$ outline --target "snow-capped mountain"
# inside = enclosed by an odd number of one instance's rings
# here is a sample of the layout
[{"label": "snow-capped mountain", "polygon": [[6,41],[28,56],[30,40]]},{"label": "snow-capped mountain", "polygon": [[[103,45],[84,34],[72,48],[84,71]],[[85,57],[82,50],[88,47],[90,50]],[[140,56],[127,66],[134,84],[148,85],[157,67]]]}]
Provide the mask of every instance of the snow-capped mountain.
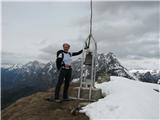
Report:
[{"label": "snow-capped mountain", "polygon": [[106,54],[99,54],[98,57],[98,62],[97,71],[101,71],[104,70],[109,74],[115,76],[121,76],[131,79],[135,80],[136,78],[131,74],[129,72],[126,68],[122,66],[117,58],[113,53],[109,52],[109,53],[105,55]]},{"label": "snow-capped mountain", "polygon": [[22,65],[20,64],[3,64],[2,63],[1,68],[3,68],[11,70],[17,69],[22,67]]},{"label": "snow-capped mountain", "polygon": [[[121,65],[119,61],[113,53],[109,52],[108,54],[98,54],[97,65],[96,64],[97,77],[102,73],[111,75],[116,76],[120,76],[135,80],[136,80],[138,79],[124,67]],[[79,59],[73,62],[73,78],[79,78],[80,76],[80,72],[81,60]]]},{"label": "snow-capped mountain", "polygon": [[130,73],[134,74],[134,76],[136,76],[140,81],[153,83],[157,83],[160,79],[160,71],[158,70],[146,70],[140,69],[138,70],[130,70]]},{"label": "snow-capped mountain", "polygon": [[40,70],[44,68],[43,67],[46,65],[37,61],[32,61],[34,62],[30,62],[26,64],[21,67],[22,68],[26,71],[29,72],[34,72],[35,73]]},{"label": "snow-capped mountain", "polygon": [[[1,66],[1,78],[2,98],[2,104],[4,103],[5,104],[9,102],[10,100],[9,96],[15,96],[11,99],[14,101],[20,97],[30,94],[37,91],[46,90],[51,87],[55,86],[55,85],[57,81],[57,72],[55,63],[50,61],[46,64],[41,63],[37,61],[32,61],[28,63],[23,65],[13,65],[9,66],[9,64],[7,67],[4,65]],[[130,79],[135,80],[138,78],[142,81],[150,80],[148,81],[151,82],[157,83],[157,80],[160,79],[160,73],[152,74],[146,73],[140,74],[136,72],[129,72],[126,68],[122,66],[116,56],[112,53],[107,53],[109,54],[98,54],[97,65],[96,64],[97,69],[97,73],[96,77],[101,76],[101,73],[106,74],[108,74],[114,76],[118,76],[125,77]],[[72,78],[77,80],[80,76],[81,59],[76,59],[78,60],[73,61],[73,67]],[[151,78],[156,76],[156,80],[151,80]],[[22,94],[17,96],[21,91]]]}]

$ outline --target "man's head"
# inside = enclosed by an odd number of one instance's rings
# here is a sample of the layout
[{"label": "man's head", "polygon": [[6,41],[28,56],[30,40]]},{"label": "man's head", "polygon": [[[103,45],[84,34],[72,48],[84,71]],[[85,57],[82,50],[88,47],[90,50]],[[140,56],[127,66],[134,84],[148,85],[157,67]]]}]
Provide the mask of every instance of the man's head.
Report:
[{"label": "man's head", "polygon": [[64,43],[63,46],[64,51],[67,52],[69,51],[70,45],[68,43]]}]

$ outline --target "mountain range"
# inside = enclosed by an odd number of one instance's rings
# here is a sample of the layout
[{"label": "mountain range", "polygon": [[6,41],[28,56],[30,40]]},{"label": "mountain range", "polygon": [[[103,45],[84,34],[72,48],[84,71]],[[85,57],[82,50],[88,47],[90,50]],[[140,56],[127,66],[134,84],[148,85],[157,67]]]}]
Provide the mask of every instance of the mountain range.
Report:
[{"label": "mountain range", "polygon": [[[1,101],[2,109],[6,107],[18,99],[22,97],[27,96],[36,92],[43,91],[45,91],[55,86],[57,81],[57,73],[56,66],[55,62],[48,62],[47,64],[41,63],[38,61],[31,61],[26,64],[22,65],[14,64],[16,65],[2,65],[1,68]],[[157,83],[157,82],[160,78],[160,72],[155,71],[153,72],[148,71],[146,72],[130,71],[122,65],[114,54],[110,52],[111,53],[105,54],[98,54],[96,68],[97,66],[97,77],[105,74],[115,76],[120,76],[128,78],[134,80],[139,80],[145,82]],[[72,79],[80,78],[80,72],[81,60],[80,58],[74,61],[73,62],[73,68]]]}]

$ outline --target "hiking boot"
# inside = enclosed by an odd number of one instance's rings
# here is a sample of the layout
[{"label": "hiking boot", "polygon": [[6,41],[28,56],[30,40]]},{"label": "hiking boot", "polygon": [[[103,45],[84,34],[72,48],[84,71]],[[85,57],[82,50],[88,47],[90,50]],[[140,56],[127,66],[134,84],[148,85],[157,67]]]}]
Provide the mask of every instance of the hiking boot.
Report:
[{"label": "hiking boot", "polygon": [[69,101],[73,99],[70,98],[63,98],[63,101]]},{"label": "hiking boot", "polygon": [[47,101],[52,102],[55,100],[52,96],[48,98],[46,98]]},{"label": "hiking boot", "polygon": [[58,99],[53,100],[57,103],[60,103],[63,102],[59,99]]}]

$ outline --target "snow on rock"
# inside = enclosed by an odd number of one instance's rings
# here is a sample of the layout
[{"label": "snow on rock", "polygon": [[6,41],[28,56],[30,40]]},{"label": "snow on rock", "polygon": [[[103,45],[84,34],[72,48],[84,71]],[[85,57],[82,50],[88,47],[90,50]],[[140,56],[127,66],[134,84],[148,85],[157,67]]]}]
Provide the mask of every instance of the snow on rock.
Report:
[{"label": "snow on rock", "polygon": [[10,68],[9,66],[9,71],[16,69],[18,69],[22,68],[22,65],[20,64],[16,64],[12,65]]},{"label": "snow on rock", "polygon": [[129,70],[130,73],[137,73],[135,72],[144,73],[148,72],[153,73],[160,73],[160,70],[149,70],[137,69],[138,70],[134,69],[133,70]]},{"label": "snow on rock", "polygon": [[7,69],[13,66],[12,64],[1,64],[1,66],[0,64],[1,68]]},{"label": "snow on rock", "polygon": [[53,68],[52,64],[54,63],[50,62],[49,64],[49,68],[47,72],[49,73]]},{"label": "snow on rock", "polygon": [[96,84],[96,88],[101,88],[103,93],[106,97],[102,99],[100,99],[96,102],[90,104],[82,108],[81,112],[85,112],[85,113],[91,120],[118,119],[160,119],[159,116],[159,98],[160,94],[154,90],[152,89],[159,89],[159,85],[150,83],[146,83],[138,81],[131,80],[126,78],[120,77],[111,76],[111,81],[109,82],[105,82],[100,84]]},{"label": "snow on rock", "polygon": [[76,78],[71,81],[74,83],[78,83],[80,79],[81,78]]}]

